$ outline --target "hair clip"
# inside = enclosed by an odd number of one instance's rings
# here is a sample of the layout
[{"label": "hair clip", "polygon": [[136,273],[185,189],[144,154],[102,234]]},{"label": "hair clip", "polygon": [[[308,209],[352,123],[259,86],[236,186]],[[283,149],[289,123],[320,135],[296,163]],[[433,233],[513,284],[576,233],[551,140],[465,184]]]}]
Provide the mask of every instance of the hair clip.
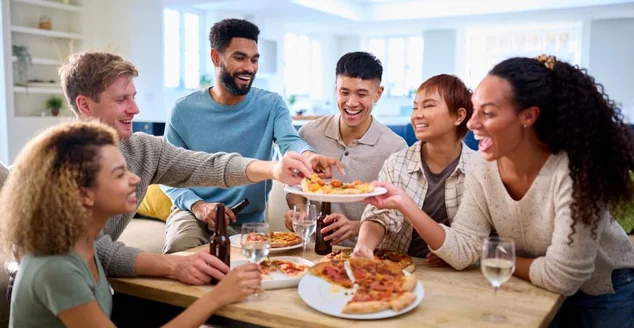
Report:
[{"label": "hair clip", "polygon": [[542,54],[535,58],[536,60],[545,65],[548,69],[552,71],[556,62],[556,57],[554,56]]}]

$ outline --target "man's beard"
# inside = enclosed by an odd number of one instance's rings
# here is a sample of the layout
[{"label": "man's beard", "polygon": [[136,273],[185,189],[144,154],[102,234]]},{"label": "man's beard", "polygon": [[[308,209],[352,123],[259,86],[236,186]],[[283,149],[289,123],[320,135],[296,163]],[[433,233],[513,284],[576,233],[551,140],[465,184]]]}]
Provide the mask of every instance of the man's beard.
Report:
[{"label": "man's beard", "polygon": [[[221,64],[220,80],[223,86],[232,94],[236,96],[243,96],[247,94],[250,90],[252,84],[254,80],[255,74],[250,73],[246,72],[238,72],[230,75],[225,65]],[[237,75],[250,75],[251,79],[247,85],[240,87],[236,82]]]}]

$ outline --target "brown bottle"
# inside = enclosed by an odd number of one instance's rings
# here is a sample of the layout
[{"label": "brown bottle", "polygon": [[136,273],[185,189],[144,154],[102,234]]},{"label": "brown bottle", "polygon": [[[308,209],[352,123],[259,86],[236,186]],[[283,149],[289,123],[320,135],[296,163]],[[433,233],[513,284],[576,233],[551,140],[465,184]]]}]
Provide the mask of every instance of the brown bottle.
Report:
[{"label": "brown bottle", "polygon": [[[225,212],[224,205],[221,204],[216,207],[216,211],[215,224],[214,231],[210,239],[210,254],[216,257],[222,261],[228,266],[230,266],[230,240],[228,236],[227,237],[225,218]],[[215,284],[220,281],[212,276],[211,283]]]},{"label": "brown bottle", "polygon": [[331,212],[331,204],[328,202],[322,202],[320,212],[316,224],[315,247],[315,253],[319,255],[326,255],[332,253],[332,246],[329,241],[325,241],[324,237],[332,233],[332,231],[326,235],[322,235],[321,229],[326,227],[331,224],[325,224],[324,220]]},{"label": "brown bottle", "polygon": [[232,207],[231,208],[232,212],[237,216],[244,208],[250,204],[250,202],[246,197],[245,199],[238,203]]}]

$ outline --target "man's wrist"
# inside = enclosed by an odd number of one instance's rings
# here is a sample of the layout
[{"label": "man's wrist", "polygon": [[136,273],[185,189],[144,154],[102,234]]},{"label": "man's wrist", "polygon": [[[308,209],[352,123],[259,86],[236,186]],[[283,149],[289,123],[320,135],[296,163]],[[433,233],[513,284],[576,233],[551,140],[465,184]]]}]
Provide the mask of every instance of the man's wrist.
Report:
[{"label": "man's wrist", "polygon": [[191,212],[193,213],[197,211],[198,206],[201,206],[204,202],[203,200],[199,200],[195,202],[194,202],[190,208]]},{"label": "man's wrist", "polygon": [[175,256],[171,255],[163,255],[162,257],[166,266],[167,271],[166,274],[167,277],[175,280],[179,280],[177,278],[178,266],[175,260]]}]

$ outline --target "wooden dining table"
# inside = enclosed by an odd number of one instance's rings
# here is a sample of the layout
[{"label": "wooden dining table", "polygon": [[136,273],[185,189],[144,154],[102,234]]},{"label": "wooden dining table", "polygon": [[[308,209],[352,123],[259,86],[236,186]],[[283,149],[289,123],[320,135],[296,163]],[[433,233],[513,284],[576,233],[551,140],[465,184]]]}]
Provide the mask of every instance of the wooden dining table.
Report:
[{"label": "wooden dining table", "polygon": [[[424,298],[420,305],[411,311],[391,318],[376,320],[356,320],[344,319],[324,314],[308,306],[300,297],[296,288],[266,290],[267,300],[242,302],[225,306],[217,311],[215,315],[253,324],[272,327],[381,327],[547,327],[563,302],[562,295],[547,291],[513,276],[496,294],[477,266],[460,271],[447,267],[431,267],[426,264],[424,259],[415,258],[416,269],[414,273],[424,286]],[[214,287],[210,285],[200,286],[191,286],[173,280],[158,278],[112,278],[108,280],[116,292],[182,307],[186,307]],[[509,319],[503,323],[492,323],[483,319],[483,314],[492,312],[502,314]],[[301,256],[301,248],[279,253],[271,253],[269,257],[282,256]],[[313,252],[313,245],[309,243],[306,259],[316,262],[323,258]],[[231,261],[244,260],[239,248],[231,247]],[[204,245],[178,254],[185,255],[208,250],[208,245]]]}]

